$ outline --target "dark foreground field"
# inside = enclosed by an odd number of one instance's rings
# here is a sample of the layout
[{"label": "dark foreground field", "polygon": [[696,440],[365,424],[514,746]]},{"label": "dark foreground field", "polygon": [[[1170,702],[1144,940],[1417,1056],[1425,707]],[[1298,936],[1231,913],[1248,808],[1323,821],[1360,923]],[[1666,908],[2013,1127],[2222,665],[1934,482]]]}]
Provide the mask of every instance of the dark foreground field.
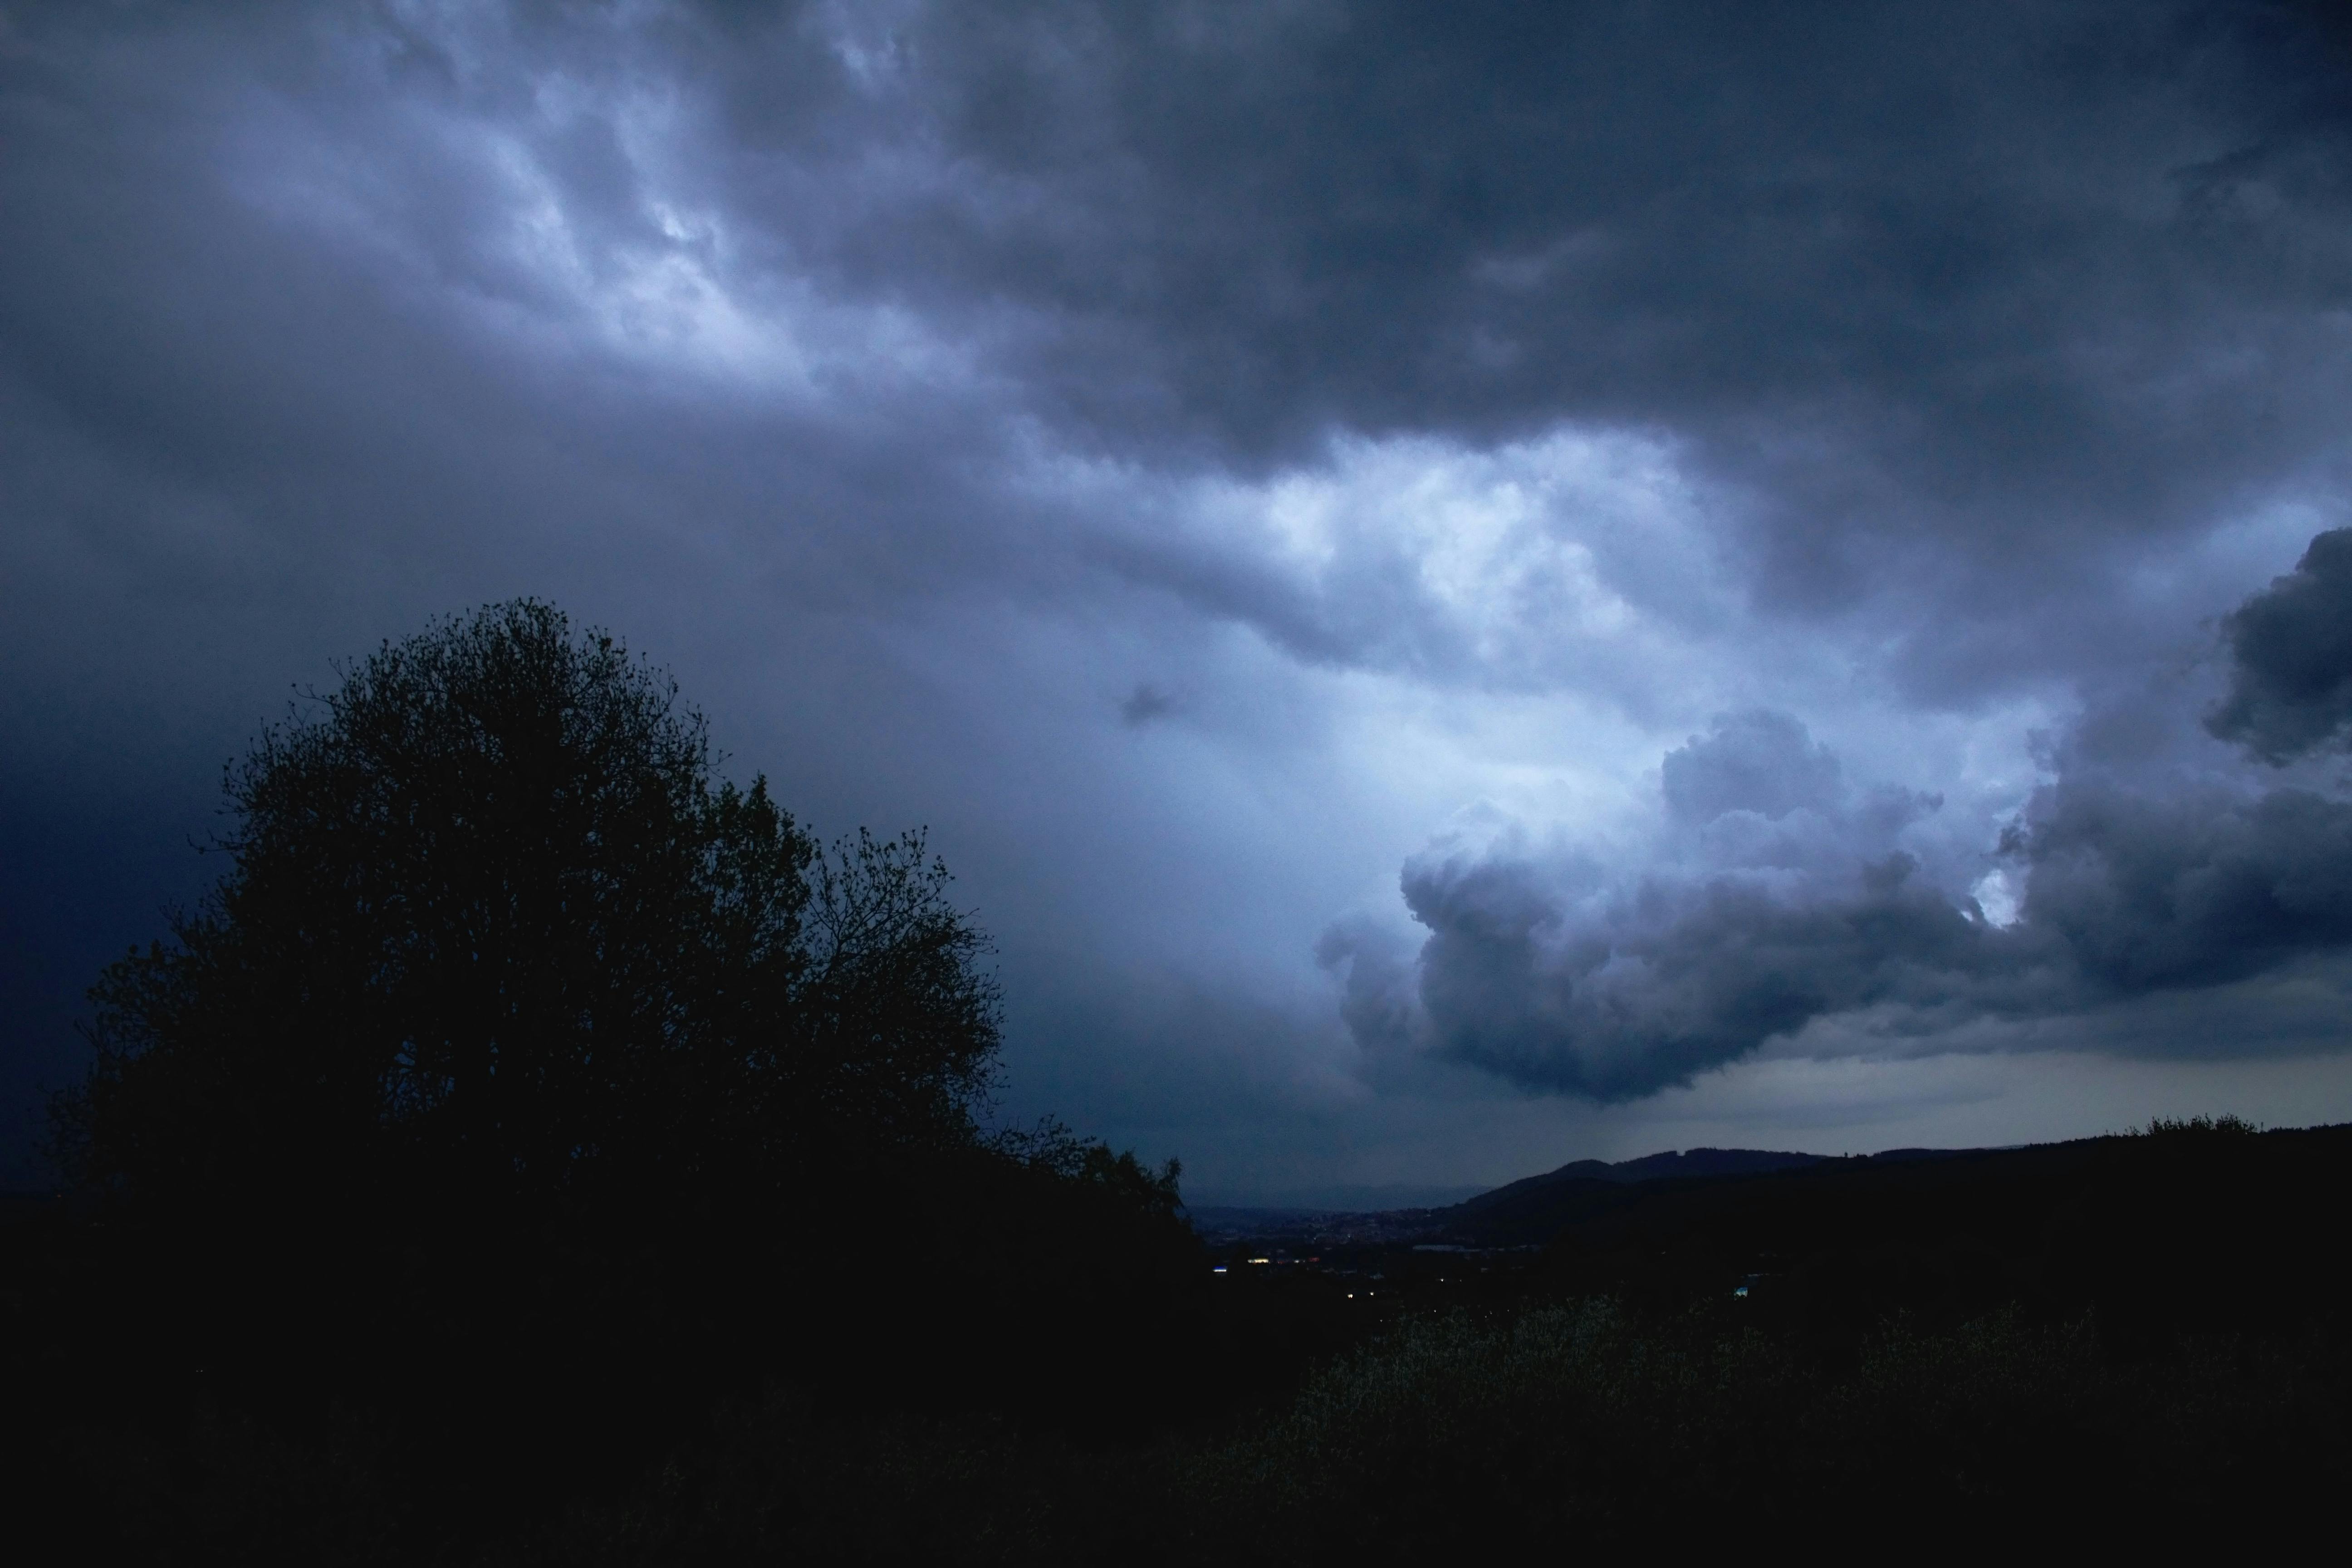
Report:
[{"label": "dark foreground field", "polygon": [[1426,1241],[1375,1234],[1263,1266],[1207,1249],[1104,1186],[995,1162],[862,1207],[855,1228],[814,1215],[772,1252],[716,1216],[657,1215],[572,1237],[332,1240],[225,1219],[200,1236],[126,1231],[100,1208],[23,1204],[0,1241],[11,1405],[6,1460],[21,1540],[46,1536],[86,1561],[567,1563],[1397,1561],[1476,1549],[1551,1551],[1836,1544],[1907,1553],[2054,1542],[2238,1547],[2331,1518],[2352,1447],[2346,1205],[2352,1193],[2352,1128],[2255,1133],[2223,1125],[1935,1160],[1832,1162],[1764,1174],[1555,1183],[1415,1221]]}]

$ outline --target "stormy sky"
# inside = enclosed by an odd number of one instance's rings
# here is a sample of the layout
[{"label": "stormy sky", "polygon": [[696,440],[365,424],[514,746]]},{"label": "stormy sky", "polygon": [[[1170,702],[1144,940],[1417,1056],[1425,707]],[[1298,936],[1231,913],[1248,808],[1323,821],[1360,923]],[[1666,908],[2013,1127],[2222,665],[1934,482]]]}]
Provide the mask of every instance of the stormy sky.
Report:
[{"label": "stormy sky", "polygon": [[926,824],[996,947],[1009,1008],[1003,1120],[1045,1114],[1186,1166],[1194,1200],[1398,1201],[1498,1183],[1569,1160],[1709,1143],[1822,1150],[2027,1142],[2213,1110],[2284,1124],[2352,1119],[2352,36],[2326,7],[2281,5],[444,4],[186,5],[121,1],[0,10],[0,1175],[31,1181],[39,1089],[73,1073],[80,988],[205,884],[222,763],[337,663],[480,602],[538,594],[671,667],[730,756],[824,834]]}]

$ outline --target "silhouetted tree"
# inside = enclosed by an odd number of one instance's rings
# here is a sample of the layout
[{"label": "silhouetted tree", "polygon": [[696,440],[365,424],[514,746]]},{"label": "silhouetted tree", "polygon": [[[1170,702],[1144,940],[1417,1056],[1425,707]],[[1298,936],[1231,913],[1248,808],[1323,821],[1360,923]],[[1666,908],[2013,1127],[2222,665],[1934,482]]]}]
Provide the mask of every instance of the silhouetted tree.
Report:
[{"label": "silhouetted tree", "polygon": [[56,1105],[58,1152],[105,1200],[74,1302],[86,1369],[135,1391],[168,1389],[193,1366],[251,1409],[366,1415],[402,1495],[434,1497],[436,1517],[519,1516],[625,1476],[721,1403],[782,1384],[829,1400],[1088,1411],[1162,1404],[1186,1384],[1164,1346],[1207,1274],[1164,1172],[1058,1131],[992,1138],[976,1122],[1000,1037],[984,937],[948,900],[948,875],[917,834],[818,846],[768,795],[718,779],[703,722],[667,677],[538,601],[494,605],[378,650],[271,729],[226,773],[226,874],[167,939],[110,965],[93,990],[92,1071]]},{"label": "silhouetted tree", "polygon": [[803,1177],[843,1151],[968,1145],[999,1034],[982,936],[945,899],[946,873],[916,835],[822,851],[756,781],[747,790],[715,779],[704,721],[667,679],[600,632],[576,637],[560,611],[527,599],[492,606],[380,650],[293,712],[226,772],[228,872],[170,939],[112,964],[94,990],[96,1064],[85,1086],[58,1105],[59,1147],[82,1175],[144,1203],[438,1194],[468,1203],[731,1191]]}]

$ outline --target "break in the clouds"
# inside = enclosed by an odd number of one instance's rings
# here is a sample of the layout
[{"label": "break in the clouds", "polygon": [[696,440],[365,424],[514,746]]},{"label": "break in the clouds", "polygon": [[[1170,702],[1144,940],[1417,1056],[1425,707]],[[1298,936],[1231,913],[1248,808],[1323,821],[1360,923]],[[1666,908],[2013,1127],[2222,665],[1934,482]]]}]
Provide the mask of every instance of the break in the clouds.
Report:
[{"label": "break in the clouds", "polygon": [[[1937,1053],[1990,1052],[2011,1086],[2043,1081],[2009,1046],[2092,1061],[2038,1131],[2145,1115],[2139,1047],[2232,1071],[2254,1041],[2327,1107],[2352,1109],[2340,957],[2343,500],[2352,390],[2352,93],[2336,7],[2072,0],[2000,5],[1222,4],[261,4],[212,8],[126,2],[0,8],[0,997],[13,1126],[70,1065],[79,984],[193,887],[216,770],[294,687],[438,613],[539,593],[675,668],[724,747],[825,831],[927,823],[1003,952],[1011,1025],[1006,1115],[1046,1111],[1188,1162],[1209,1191],[1476,1180],[1765,1119],[1790,1139],[1865,1123],[1928,1137]],[[1881,1113],[1818,1086],[1867,1058]]]}]

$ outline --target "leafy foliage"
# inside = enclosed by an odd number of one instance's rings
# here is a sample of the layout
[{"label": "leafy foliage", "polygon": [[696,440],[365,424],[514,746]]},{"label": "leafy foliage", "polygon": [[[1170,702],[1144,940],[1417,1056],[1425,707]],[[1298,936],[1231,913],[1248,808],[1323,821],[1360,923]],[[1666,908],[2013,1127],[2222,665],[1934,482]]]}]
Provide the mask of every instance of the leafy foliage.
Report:
[{"label": "leafy foliage", "polygon": [[813,1152],[857,1142],[966,1143],[998,1038],[994,984],[979,969],[985,941],[946,900],[947,874],[915,834],[886,842],[864,834],[825,856],[756,781],[747,790],[715,779],[702,717],[679,704],[674,685],[601,633],[575,638],[560,611],[518,600],[386,647],[261,740],[227,774],[229,873],[171,939],[113,964],[96,987],[95,1072],[61,1110],[61,1142],[80,1172],[151,1201],[295,1191],[342,1200],[387,1188],[490,1199],[581,1195],[601,1186],[680,1193],[806,1175]]}]

